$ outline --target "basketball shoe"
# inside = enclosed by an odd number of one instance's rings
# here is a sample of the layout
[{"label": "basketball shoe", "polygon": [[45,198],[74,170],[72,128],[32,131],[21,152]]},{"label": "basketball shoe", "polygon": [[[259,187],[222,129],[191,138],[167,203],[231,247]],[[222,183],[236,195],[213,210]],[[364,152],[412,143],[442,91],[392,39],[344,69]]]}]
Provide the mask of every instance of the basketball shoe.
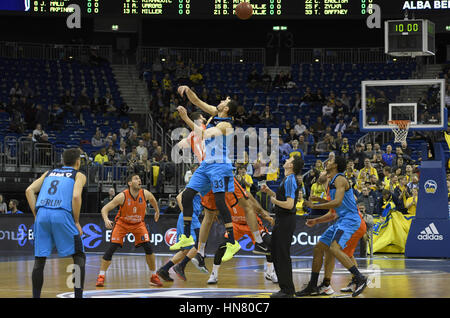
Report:
[{"label": "basketball shoe", "polygon": [[96,287],[104,287],[105,276],[103,275],[98,275],[96,283]]},{"label": "basketball shoe", "polygon": [[231,259],[241,248],[239,242],[235,241],[235,243],[233,244],[229,242],[226,243],[226,251],[223,257],[222,258],[222,262],[225,262]]},{"label": "basketball shoe", "polygon": [[188,239],[185,234],[182,234],[178,242],[171,246],[170,247],[169,249],[172,251],[182,249],[180,248],[196,245],[192,236],[191,237],[190,235]]},{"label": "basketball shoe", "polygon": [[158,276],[159,275],[153,274],[152,275],[150,279],[150,285],[160,287],[164,286],[163,285]]}]

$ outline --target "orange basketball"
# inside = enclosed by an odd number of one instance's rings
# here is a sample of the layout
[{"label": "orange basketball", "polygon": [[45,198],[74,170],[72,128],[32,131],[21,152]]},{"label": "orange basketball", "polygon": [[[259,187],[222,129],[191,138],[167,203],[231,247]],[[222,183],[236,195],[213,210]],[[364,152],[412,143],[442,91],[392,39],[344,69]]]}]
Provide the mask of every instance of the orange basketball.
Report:
[{"label": "orange basketball", "polygon": [[237,17],[242,20],[246,20],[250,18],[252,16],[253,12],[253,10],[251,4],[247,2],[242,2],[237,5],[235,10],[236,12]]}]

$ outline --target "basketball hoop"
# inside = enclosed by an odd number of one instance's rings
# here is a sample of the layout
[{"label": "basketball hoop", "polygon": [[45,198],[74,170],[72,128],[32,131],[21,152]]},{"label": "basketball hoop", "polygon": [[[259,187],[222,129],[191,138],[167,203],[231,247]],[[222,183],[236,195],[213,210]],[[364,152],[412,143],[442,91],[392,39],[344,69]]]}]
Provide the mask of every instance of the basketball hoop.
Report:
[{"label": "basketball hoop", "polygon": [[394,142],[395,143],[401,143],[405,141],[406,141],[409,129],[410,124],[411,120],[392,120],[388,122],[388,123],[393,132],[395,137]]}]

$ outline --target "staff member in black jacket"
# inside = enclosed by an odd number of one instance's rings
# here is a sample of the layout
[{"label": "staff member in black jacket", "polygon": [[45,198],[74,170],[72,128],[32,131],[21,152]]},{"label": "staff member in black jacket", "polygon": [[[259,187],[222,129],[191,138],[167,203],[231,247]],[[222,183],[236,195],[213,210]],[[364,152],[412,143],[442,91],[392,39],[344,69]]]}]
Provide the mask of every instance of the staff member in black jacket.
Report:
[{"label": "staff member in black jacket", "polygon": [[271,295],[271,298],[283,298],[287,297],[292,298],[295,292],[292,276],[292,267],[290,255],[290,250],[292,238],[296,225],[296,203],[298,199],[298,194],[301,189],[298,183],[297,177],[302,171],[304,164],[303,160],[300,156],[296,155],[286,160],[284,165],[285,177],[282,181],[276,193],[269,189],[266,185],[262,185],[261,191],[266,193],[271,197],[271,201],[274,205],[274,211],[276,215],[275,224],[272,231],[271,251],[274,265],[280,288],[280,291]]}]

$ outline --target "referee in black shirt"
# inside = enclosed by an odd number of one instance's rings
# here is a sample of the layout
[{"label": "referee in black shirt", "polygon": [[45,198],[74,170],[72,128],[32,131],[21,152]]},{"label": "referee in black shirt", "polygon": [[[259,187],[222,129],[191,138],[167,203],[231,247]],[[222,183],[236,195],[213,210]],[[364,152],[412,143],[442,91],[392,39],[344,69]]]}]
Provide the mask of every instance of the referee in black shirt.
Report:
[{"label": "referee in black shirt", "polygon": [[282,181],[276,193],[269,189],[266,185],[262,185],[261,191],[266,193],[271,197],[271,201],[274,205],[274,211],[276,215],[275,224],[272,231],[271,251],[274,265],[280,288],[280,291],[271,295],[271,298],[290,298],[294,297],[295,289],[292,277],[292,267],[290,255],[291,242],[296,226],[296,204],[300,187],[297,180],[297,175],[301,174],[304,164],[303,160],[300,156],[296,155],[286,160],[284,165],[285,177]]}]

